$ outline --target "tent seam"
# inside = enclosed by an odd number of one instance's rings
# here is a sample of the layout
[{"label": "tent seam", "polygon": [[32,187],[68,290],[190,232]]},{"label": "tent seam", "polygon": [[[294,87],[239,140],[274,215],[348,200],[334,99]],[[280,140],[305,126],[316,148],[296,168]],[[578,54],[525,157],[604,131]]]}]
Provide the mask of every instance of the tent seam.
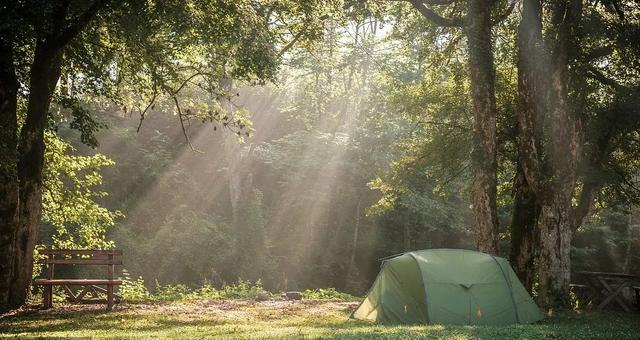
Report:
[{"label": "tent seam", "polygon": [[[425,300],[427,300],[427,293],[426,284],[423,277],[421,268],[417,259],[413,253],[414,252],[407,252],[406,254],[410,256],[415,262],[417,267],[420,274],[419,276],[422,283],[423,288],[425,296]],[[425,307],[426,313],[426,318],[427,324],[431,324],[429,308],[429,303],[430,302],[426,301],[424,302],[426,309]]]},{"label": "tent seam", "polygon": [[517,324],[520,324],[518,309],[513,296],[513,288],[510,281],[507,277],[502,267],[498,261],[493,255],[489,255],[495,262],[498,266],[509,289],[510,296],[514,310],[515,315]]}]

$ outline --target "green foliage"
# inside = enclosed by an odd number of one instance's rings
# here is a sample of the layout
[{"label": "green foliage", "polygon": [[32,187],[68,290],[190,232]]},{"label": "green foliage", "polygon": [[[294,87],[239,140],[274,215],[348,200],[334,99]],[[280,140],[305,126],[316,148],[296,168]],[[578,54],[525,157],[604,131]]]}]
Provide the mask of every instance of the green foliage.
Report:
[{"label": "green foliage", "polygon": [[131,303],[142,302],[148,301],[152,298],[144,283],[144,279],[140,276],[138,278],[134,279],[131,278],[127,270],[123,270],[122,285],[119,286],[119,293],[122,297],[124,301]]},{"label": "green foliage", "polygon": [[[250,125],[242,116],[223,108],[218,104],[220,100],[237,96],[225,85],[232,80],[253,84],[263,84],[274,79],[281,60],[281,48],[290,42],[289,33],[299,34],[298,42],[311,46],[322,35],[323,17],[340,9],[340,1],[313,0],[302,3],[288,0],[269,1],[227,0],[185,1],[136,1],[112,3],[99,13],[91,24],[71,45],[65,55],[65,65],[75,91],[80,96],[102,96],[114,101],[125,114],[137,113],[141,119],[161,111],[174,111],[181,125],[187,125],[192,121],[209,121],[243,135],[248,134]],[[86,130],[90,122],[85,119],[74,119],[74,126]]]},{"label": "green foliage", "polygon": [[123,283],[120,287],[119,291],[124,300],[128,303],[163,302],[178,301],[188,301],[206,299],[252,299],[257,297],[264,289],[260,280],[253,282],[240,279],[235,283],[229,284],[225,284],[220,288],[216,288],[210,283],[206,281],[200,287],[194,288],[190,288],[184,284],[166,285],[160,285],[156,280],[156,285],[154,290],[151,294],[146,288],[145,283],[142,277],[132,280],[127,273],[124,274]]},{"label": "green foliage", "polygon": [[71,116],[71,120],[69,123],[69,128],[76,130],[80,133],[80,139],[82,143],[93,148],[98,148],[99,143],[95,135],[99,130],[107,128],[107,125],[103,122],[99,121],[94,117],[93,112],[88,109],[85,105],[82,105],[78,99],[73,97],[63,96],[65,97],[57,98],[57,103],[63,108],[70,111]]},{"label": "green foliage", "polygon": [[303,292],[303,298],[311,300],[340,300],[347,301],[356,300],[360,298],[354,296],[347,293],[337,291],[335,288],[319,288],[317,289],[308,289]]},{"label": "green foliage", "polygon": [[42,222],[51,225],[54,230],[50,240],[46,240],[49,245],[55,248],[66,249],[103,249],[112,247],[114,243],[106,238],[107,229],[114,225],[116,219],[123,216],[118,210],[111,211],[97,203],[101,198],[107,196],[107,192],[98,189],[102,184],[102,177],[100,173],[103,167],[111,166],[115,163],[102,154],[96,154],[92,156],[83,156],[73,155],[74,150],[71,145],[61,139],[51,132],[47,132],[46,136],[47,146],[45,157],[45,163]]},{"label": "green foliage", "polygon": [[258,293],[263,290],[262,283],[259,279],[253,283],[250,281],[240,279],[236,284],[228,284],[224,285],[220,291],[220,298],[253,298],[257,297]]},{"label": "green foliage", "polygon": [[167,285],[161,286],[156,280],[156,287],[155,291],[153,295],[153,299],[159,301],[173,301],[183,299],[190,294],[190,289],[186,285],[180,284],[171,285]]}]

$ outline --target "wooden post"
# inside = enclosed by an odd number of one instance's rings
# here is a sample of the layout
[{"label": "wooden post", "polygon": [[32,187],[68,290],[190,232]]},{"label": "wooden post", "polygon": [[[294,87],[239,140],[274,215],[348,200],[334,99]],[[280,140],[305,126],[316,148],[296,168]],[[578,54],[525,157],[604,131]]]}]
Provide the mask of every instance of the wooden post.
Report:
[{"label": "wooden post", "polygon": [[52,308],[52,286],[50,285],[45,285],[44,287],[43,300],[43,307],[44,309],[48,309]]},{"label": "wooden post", "polygon": [[[53,286],[51,285],[45,285],[44,287],[43,300],[44,309],[48,309],[52,308],[52,290]],[[48,265],[47,263],[48,275],[48,279],[51,280],[54,278],[54,269],[55,265],[51,263],[49,263]],[[55,255],[51,254],[48,254],[47,257],[51,260],[55,259]]]},{"label": "wooden post", "polygon": [[112,310],[114,304],[113,293],[113,288],[114,288],[112,284],[108,284],[107,287],[107,310]]},{"label": "wooden post", "polygon": [[[114,288],[113,284],[109,283],[107,286],[107,310],[112,310],[114,303]],[[109,281],[115,280],[114,279],[114,271],[115,267],[113,263],[114,257],[111,253],[108,256],[109,261],[108,268],[108,277]]]}]

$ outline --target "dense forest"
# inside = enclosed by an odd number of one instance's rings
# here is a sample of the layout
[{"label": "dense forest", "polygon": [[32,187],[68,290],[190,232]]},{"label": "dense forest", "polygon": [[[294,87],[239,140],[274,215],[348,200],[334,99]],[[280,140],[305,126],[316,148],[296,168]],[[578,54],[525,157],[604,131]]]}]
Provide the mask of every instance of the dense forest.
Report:
[{"label": "dense forest", "polygon": [[87,1],[12,1],[0,6],[0,158],[0,310],[20,306],[30,293],[30,278],[39,275],[38,248],[123,249],[127,276],[143,278],[149,289],[165,284],[216,285],[244,280],[258,281],[271,291],[332,287],[357,295],[364,294],[378,272],[382,258],[412,250],[435,248],[475,249],[508,258],[523,284],[537,297],[540,306],[566,306],[572,272],[583,270],[640,273],[640,223],[638,173],[640,165],[640,5],[634,1],[538,1],[444,0],[368,1],[355,0],[271,1],[105,1]]}]

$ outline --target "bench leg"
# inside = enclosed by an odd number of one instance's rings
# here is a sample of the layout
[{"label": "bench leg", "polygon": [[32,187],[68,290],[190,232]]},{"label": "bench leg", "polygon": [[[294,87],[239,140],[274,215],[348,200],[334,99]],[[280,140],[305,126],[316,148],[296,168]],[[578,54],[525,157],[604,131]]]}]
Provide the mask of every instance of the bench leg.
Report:
[{"label": "bench leg", "polygon": [[45,287],[44,285],[43,300],[43,307],[44,309],[48,309],[52,308],[52,286],[50,285],[46,285]]},{"label": "bench leg", "polygon": [[114,303],[114,289],[113,285],[108,285],[107,288],[107,310],[112,310]]}]

